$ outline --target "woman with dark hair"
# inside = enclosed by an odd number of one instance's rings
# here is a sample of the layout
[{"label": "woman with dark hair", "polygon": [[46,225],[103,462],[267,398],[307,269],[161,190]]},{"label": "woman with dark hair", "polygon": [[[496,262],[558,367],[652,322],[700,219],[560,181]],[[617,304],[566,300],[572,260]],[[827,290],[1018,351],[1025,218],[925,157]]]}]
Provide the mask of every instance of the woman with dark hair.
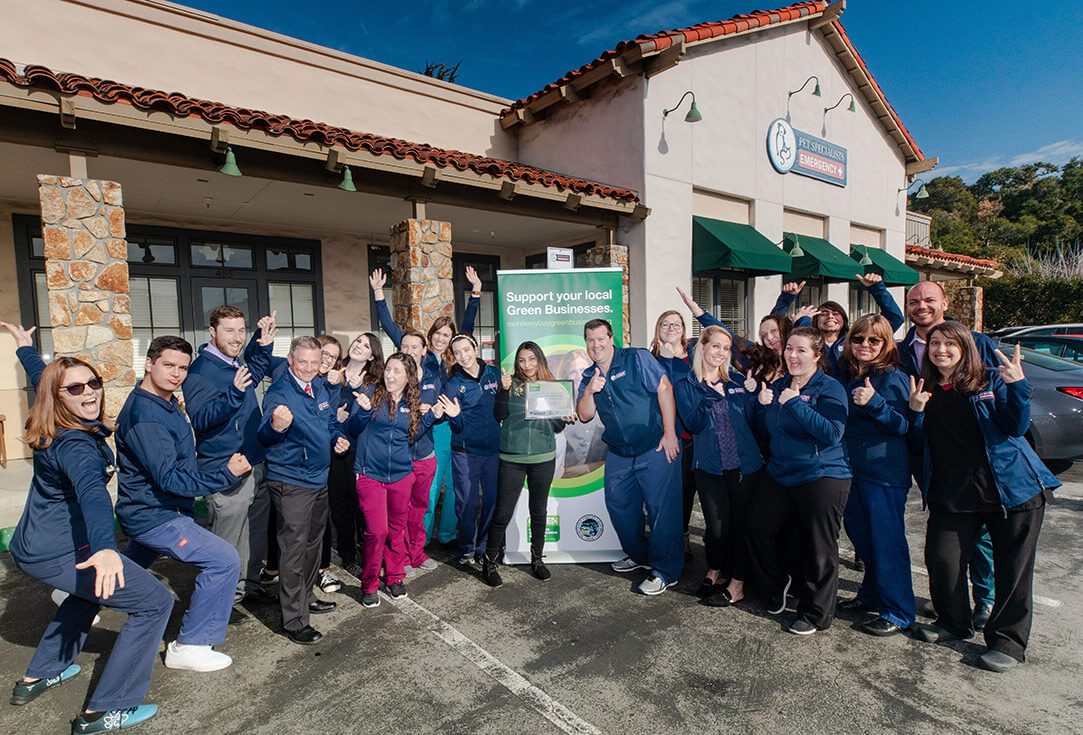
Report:
[{"label": "woman with dark hair", "polygon": [[822,372],[823,341],[817,329],[803,327],[792,330],[783,353],[788,374],[769,386],[761,384],[755,414],[757,429],[770,441],[770,455],[764,480],[749,509],[748,530],[751,571],[772,615],[784,611],[792,579],[778,565],[777,536],[790,517],[797,518],[804,548],[803,578],[795,591],[798,598],[797,615],[786,629],[797,635],[808,635],[829,628],[834,616],[838,583],[838,538],[852,475],[845,456],[843,433],[847,418],[847,397],[843,386]]},{"label": "woman with dark hair", "polygon": [[102,606],[128,614],[86,708],[73,720],[73,731],[91,733],[133,727],[157,715],[157,705],[142,704],[173,604],[172,593],[148,571],[118,552],[112,503],[106,486],[116,469],[114,456],[106,441],[112,430],[104,420],[105,395],[102,378],[92,365],[76,358],[60,357],[47,366],[32,345],[31,330],[0,322],[16,341],[17,355],[38,394],[27,419],[25,439],[33,451],[34,473],[26,504],[10,543],[11,558],[22,572],[68,595],[51,620],[24,675],[14,686],[11,703],[22,706],[78,675],[82,669],[73,662],[85,643],[95,616]]},{"label": "woman with dark hair", "polygon": [[680,360],[668,359],[666,366],[673,384],[678,411],[684,424],[693,435],[696,483],[705,522],[704,541],[708,570],[697,594],[707,605],[719,607],[733,604],[743,599],[747,567],[745,521],[749,501],[758,482],[763,461],[752,427],[754,384],[746,385],[744,377],[731,366],[732,338],[722,327],[708,326],[700,335],[693,353],[691,372]]},{"label": "woman with dark hair", "polygon": [[497,498],[483,561],[482,578],[490,586],[499,587],[502,583],[497,566],[505,545],[507,528],[526,480],[528,491],[531,538],[531,569],[536,578],[547,582],[552,574],[543,562],[543,554],[549,493],[554,474],[556,451],[555,435],[563,431],[566,424],[575,421],[574,417],[559,419],[528,419],[526,415],[526,395],[528,382],[553,379],[544,352],[535,342],[525,341],[516,348],[514,374],[503,373],[494,404],[494,418],[501,422],[499,439],[500,445]]},{"label": "woman with dark hair", "polygon": [[[342,456],[333,455],[328,479],[329,521],[325,534],[321,569],[326,570],[330,563],[332,528],[334,528],[335,545],[343,570],[360,580],[362,568],[358,560],[358,547],[363,529],[363,518],[357,501],[356,478],[353,468],[356,457],[356,448],[352,442],[349,452]],[[382,347],[378,338],[370,333],[363,333],[352,340],[340,365],[334,367],[339,373],[337,382],[339,393],[337,401],[340,422],[344,423],[348,418],[354,392],[365,386],[374,386],[382,381],[384,363]],[[325,592],[336,591],[324,586],[325,574],[321,572],[320,587]],[[326,571],[327,578],[334,576]]]},{"label": "woman with dark hair", "polygon": [[[451,430],[447,421],[435,424],[432,431],[437,465],[430,496],[431,501],[424,518],[427,540],[435,536],[440,543],[450,543],[455,539],[458,525],[454,510],[455,503],[450,501],[454,496],[451,441]],[[465,275],[471,286],[471,295],[467,302],[458,331],[453,317],[445,316],[437,317],[427,331],[428,346],[422,367],[440,376],[443,383],[454,360],[450,347],[451,340],[457,333],[472,334],[482,292],[482,283],[474,268],[469,266],[465,270]],[[383,292],[388,276],[380,269],[374,269],[369,279],[380,325],[396,347],[401,349],[403,330],[394,322]],[[442,486],[446,488],[438,526],[434,517]]]},{"label": "woman with dark hair", "polygon": [[909,378],[913,433],[925,451],[921,487],[929,512],[925,552],[932,601],[938,615],[935,625],[917,627],[914,638],[928,642],[970,638],[974,634],[966,576],[967,562],[984,523],[992,539],[995,582],[995,604],[983,631],[987,648],[978,661],[983,668],[1001,673],[1024,661],[1033,615],[1033,574],[1038,540],[1046,506],[1059,482],[1035,454],[1024,437],[1030,423],[1031,386],[1025,378],[1018,344],[1011,360],[996,349],[1000,368],[986,369],[970,331],[957,322],[945,321],[929,330],[920,381]]},{"label": "woman with dark hair", "polygon": [[461,414],[449,418],[452,434],[452,462],[455,490],[455,511],[458,521],[459,564],[465,567],[479,568],[487,546],[488,535],[496,505],[500,442],[500,427],[494,415],[495,398],[500,382],[500,374],[496,368],[479,359],[476,341],[470,335],[459,334],[450,341],[455,360],[443,390],[444,395],[461,403]]},{"label": "woman with dark hair", "polygon": [[366,523],[363,537],[362,606],[377,607],[381,569],[388,592],[392,599],[407,597],[405,585],[405,535],[410,493],[413,481],[413,460],[411,444],[443,414],[448,402],[439,402],[427,411],[422,411],[416,364],[410,355],[398,352],[389,357],[385,363],[382,382],[357,390],[348,425],[349,432],[359,438],[355,466],[357,474],[357,498]]},{"label": "woman with dark hair", "polygon": [[872,612],[878,615],[859,626],[862,631],[877,636],[892,635],[911,628],[915,619],[915,603],[904,513],[911,480],[907,433],[909,426],[907,406],[909,395],[907,378],[899,367],[899,357],[891,326],[882,315],[867,315],[858,319],[849,331],[840,361],[842,372],[852,377],[847,385],[850,402],[844,438],[853,479],[844,515],[845,526],[858,556],[866,561],[863,582],[856,596],[839,602],[839,609]]}]

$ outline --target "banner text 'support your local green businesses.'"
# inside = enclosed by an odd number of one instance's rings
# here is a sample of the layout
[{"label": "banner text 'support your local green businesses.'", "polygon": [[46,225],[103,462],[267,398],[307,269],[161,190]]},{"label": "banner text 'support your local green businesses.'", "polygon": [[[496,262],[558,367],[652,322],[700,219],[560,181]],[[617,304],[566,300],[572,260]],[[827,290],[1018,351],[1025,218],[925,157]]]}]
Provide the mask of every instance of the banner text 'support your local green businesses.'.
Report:
[{"label": "banner text 'support your local green businesses.'", "polygon": [[[585,350],[582,326],[591,319],[605,319],[616,326],[614,332],[615,345],[620,349],[623,300],[622,270],[618,268],[498,271],[498,280],[501,369],[508,374],[514,371],[515,349],[524,341],[535,341],[543,350],[555,379],[571,380],[577,391],[583,371],[592,363]],[[621,546],[605,509],[603,490],[605,446],[601,438],[604,428],[598,416],[590,422],[570,424],[557,438],[556,470],[549,497],[545,552],[547,562],[601,562],[622,558]],[[509,564],[530,562],[528,496],[523,491],[507,532],[506,560]]]}]

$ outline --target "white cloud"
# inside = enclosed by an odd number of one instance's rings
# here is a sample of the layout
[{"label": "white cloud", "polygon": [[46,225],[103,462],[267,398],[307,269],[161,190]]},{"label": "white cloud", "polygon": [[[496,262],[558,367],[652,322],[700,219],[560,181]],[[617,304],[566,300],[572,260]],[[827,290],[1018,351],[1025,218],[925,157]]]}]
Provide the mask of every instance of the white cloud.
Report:
[{"label": "white cloud", "polygon": [[672,0],[658,4],[653,0],[645,0],[629,6],[615,22],[580,35],[577,40],[581,46],[591,46],[602,42],[613,43],[647,33],[651,33],[671,29],[689,16],[689,3],[685,0]]},{"label": "white cloud", "polygon": [[1083,140],[1069,139],[1059,141],[1042,146],[1034,150],[1009,156],[1003,155],[995,156],[979,161],[939,166],[931,172],[929,176],[959,176],[970,183],[983,174],[1001,167],[1015,167],[1037,162],[1046,162],[1061,166],[1074,157],[1083,157]]}]

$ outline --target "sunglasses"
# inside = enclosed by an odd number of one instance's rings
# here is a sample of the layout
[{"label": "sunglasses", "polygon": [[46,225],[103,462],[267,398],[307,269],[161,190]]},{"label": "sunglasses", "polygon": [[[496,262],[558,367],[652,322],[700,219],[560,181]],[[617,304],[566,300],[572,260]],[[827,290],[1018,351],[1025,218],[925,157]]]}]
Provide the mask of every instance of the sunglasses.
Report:
[{"label": "sunglasses", "polygon": [[103,386],[103,381],[100,377],[96,377],[84,383],[74,383],[61,387],[71,395],[76,396],[82,395],[85,389],[89,387],[92,390],[100,390]]},{"label": "sunglasses", "polygon": [[870,346],[877,346],[883,343],[883,339],[873,336],[855,335],[850,337],[850,341],[855,344],[864,344],[867,340]]}]

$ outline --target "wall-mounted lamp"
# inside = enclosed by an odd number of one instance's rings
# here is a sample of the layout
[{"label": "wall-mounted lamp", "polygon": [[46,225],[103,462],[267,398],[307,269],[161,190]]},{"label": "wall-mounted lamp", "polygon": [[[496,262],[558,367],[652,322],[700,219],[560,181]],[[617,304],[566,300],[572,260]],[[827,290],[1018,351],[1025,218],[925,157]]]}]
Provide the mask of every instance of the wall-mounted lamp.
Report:
[{"label": "wall-mounted lamp", "polygon": [[357,189],[353,181],[351,170],[349,166],[343,166],[343,175],[338,187],[339,189],[350,192],[356,192]]},{"label": "wall-mounted lamp", "polygon": [[811,81],[815,80],[815,85],[811,93],[813,96],[820,97],[821,95],[821,90],[819,80],[816,75],[812,75],[798,88],[788,92],[786,106],[786,118],[788,122],[790,118],[790,98],[804,90]]},{"label": "wall-mounted lamp", "polygon": [[868,247],[863,245],[863,255],[859,262],[861,266],[865,267],[873,265],[873,261],[868,254]]},{"label": "wall-mounted lamp", "polygon": [[917,199],[924,199],[930,197],[926,189],[924,180],[916,179],[906,186],[899,188],[898,192],[906,192],[916,184],[921,184],[913,196]]},{"label": "wall-mounted lamp", "polygon": [[826,117],[829,112],[839,107],[846,98],[850,97],[850,103],[847,109],[852,113],[856,112],[856,108],[853,95],[850,93],[845,93],[833,106],[823,108],[822,130],[826,132]]},{"label": "wall-mounted lamp", "polygon": [[239,177],[243,175],[237,164],[235,155],[230,146],[227,146],[225,151],[226,155],[224,164],[218,169],[224,175]]},{"label": "wall-mounted lamp", "polygon": [[794,235],[794,244],[793,248],[789,252],[792,258],[796,258],[803,257],[805,254],[799,243],[799,236]]},{"label": "wall-mounted lamp", "polygon": [[702,116],[696,103],[694,92],[688,90],[681,98],[675,107],[667,110],[663,110],[663,120],[665,120],[669,114],[677,110],[688,96],[691,95],[692,99],[690,108],[684,119],[685,122],[692,123],[698,122],[702,120]]}]

